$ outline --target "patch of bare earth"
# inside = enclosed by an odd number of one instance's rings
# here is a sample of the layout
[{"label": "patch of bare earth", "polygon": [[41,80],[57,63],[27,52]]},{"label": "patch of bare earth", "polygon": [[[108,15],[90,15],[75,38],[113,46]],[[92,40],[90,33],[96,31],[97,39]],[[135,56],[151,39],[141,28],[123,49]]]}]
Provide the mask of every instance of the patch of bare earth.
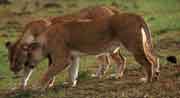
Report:
[{"label": "patch of bare earth", "polygon": [[161,75],[160,80],[152,83],[143,83],[139,81],[139,78],[142,77],[142,72],[141,72],[137,70],[126,71],[124,78],[120,80],[108,79],[100,80],[92,79],[85,81],[80,81],[78,87],[74,88],[71,88],[67,89],[66,94],[68,96],[63,98],[67,98],[112,98],[159,98],[170,97],[174,98],[178,96],[180,97],[180,66],[176,65],[166,65],[165,67],[161,69]]},{"label": "patch of bare earth", "polygon": [[[159,42],[161,42],[159,44],[161,49],[170,49],[168,48],[175,49],[179,49],[180,47],[180,42],[178,37],[180,36],[180,32],[167,32],[166,34],[165,32],[163,36],[163,34],[160,36],[164,38],[161,38]],[[173,33],[175,34],[170,34]],[[172,35],[174,36],[171,36]]]},{"label": "patch of bare earth", "polygon": [[44,92],[29,90],[26,91],[22,93],[22,91],[18,91],[14,93],[11,92],[4,94],[4,98],[20,98],[17,96],[23,96],[27,98],[38,98],[48,96],[46,92],[50,92],[56,95],[60,93],[60,92],[64,92],[64,96],[60,98],[179,98],[180,96],[180,65],[164,65],[161,69],[161,74],[160,79],[161,80],[150,83],[143,83],[138,80],[143,76],[141,71],[139,70],[126,70],[125,74],[123,78],[119,80],[115,79],[101,79],[103,80],[97,79],[93,79],[91,78],[87,80],[80,80],[77,87],[73,88],[69,86],[57,85],[54,88]]}]

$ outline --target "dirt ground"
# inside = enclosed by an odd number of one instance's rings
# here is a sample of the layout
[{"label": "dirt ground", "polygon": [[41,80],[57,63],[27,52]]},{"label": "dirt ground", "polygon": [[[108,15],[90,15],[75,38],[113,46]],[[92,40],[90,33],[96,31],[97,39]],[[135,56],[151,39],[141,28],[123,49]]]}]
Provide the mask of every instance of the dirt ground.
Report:
[{"label": "dirt ground", "polygon": [[0,94],[2,98],[38,98],[48,98],[45,96],[49,93],[57,94],[57,95],[62,92],[64,93],[61,97],[59,96],[55,97],[53,94],[53,98],[176,98],[180,98],[180,65],[162,65],[161,70],[160,76],[160,80],[150,83],[143,83],[139,81],[139,78],[143,76],[141,71],[139,70],[126,70],[124,77],[120,80],[113,79],[109,78],[99,79],[93,79],[93,78],[86,80],[79,80],[77,87],[73,88],[67,85],[55,85],[55,87],[43,92],[35,90],[29,89],[26,91],[14,91],[16,92],[2,91],[7,93]]}]

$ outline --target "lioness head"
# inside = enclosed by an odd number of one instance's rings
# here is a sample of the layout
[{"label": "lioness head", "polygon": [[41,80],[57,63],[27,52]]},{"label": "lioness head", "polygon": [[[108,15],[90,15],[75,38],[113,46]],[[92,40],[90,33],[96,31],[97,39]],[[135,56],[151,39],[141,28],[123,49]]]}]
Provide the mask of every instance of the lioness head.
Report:
[{"label": "lioness head", "polygon": [[10,65],[10,70],[14,72],[16,74],[22,69],[24,64],[26,63],[28,54],[28,49],[27,45],[24,44],[23,46],[23,44],[21,45],[18,44],[18,42],[14,43],[8,42],[7,41],[6,46],[8,50],[8,57]]},{"label": "lioness head", "polygon": [[7,42],[6,45],[6,46],[8,50],[8,57],[10,65],[10,70],[16,74],[18,74],[24,67],[28,67],[33,68],[36,64],[36,62],[40,59],[42,55],[41,54],[42,52],[39,44],[37,43],[21,43],[17,41],[16,43]]},{"label": "lioness head", "polygon": [[37,37],[45,31],[47,27],[47,25],[46,21],[42,20],[35,20],[37,21],[33,21],[27,24],[26,25],[24,31],[23,30],[23,35],[21,36],[20,37],[15,43],[8,42],[7,41],[6,46],[8,50],[8,56],[10,64],[10,70],[14,72],[16,74],[21,71],[21,68],[22,70],[24,66],[23,65],[30,67],[33,67],[34,65],[35,64],[30,64],[28,61],[29,57],[30,59],[31,53],[31,52],[37,49],[38,43],[37,45],[34,41],[36,37]]}]

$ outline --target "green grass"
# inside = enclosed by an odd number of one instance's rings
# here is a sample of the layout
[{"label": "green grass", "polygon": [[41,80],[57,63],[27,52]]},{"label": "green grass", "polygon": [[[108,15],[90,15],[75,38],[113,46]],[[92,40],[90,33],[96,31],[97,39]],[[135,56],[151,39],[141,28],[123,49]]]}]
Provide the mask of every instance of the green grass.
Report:
[{"label": "green grass", "polygon": [[[147,23],[148,23],[153,34],[154,44],[155,42],[156,50],[158,51],[158,55],[162,57],[160,61],[162,65],[166,64],[165,57],[168,55],[176,55],[179,60],[180,56],[180,52],[178,48],[177,50],[177,47],[168,47],[165,49],[160,49],[158,46],[162,44],[167,44],[168,42],[167,40],[178,42],[180,43],[179,35],[180,31],[180,1],[178,0],[60,0],[58,1],[60,6],[59,8],[42,8],[37,10],[30,14],[30,16],[38,18],[43,17],[61,15],[72,12],[77,11],[82,8],[89,6],[100,5],[115,5],[120,9],[123,11],[136,13],[142,15],[145,19]],[[19,2],[14,4],[5,6],[0,6],[0,18],[4,20],[0,20],[0,33],[3,32],[8,32],[9,38],[1,37],[0,38],[0,76],[2,76],[6,78],[1,80],[0,81],[0,89],[5,89],[13,87],[17,84],[18,80],[15,80],[11,79],[12,75],[12,74],[9,69],[8,62],[7,54],[7,50],[4,45],[7,40],[11,40],[13,41],[17,39],[17,32],[20,32],[18,27],[21,27],[21,24],[7,24],[7,21],[17,21],[21,23],[22,22],[22,18],[26,18],[27,15],[21,16],[8,17],[12,12],[18,10],[17,13],[19,10],[15,8],[20,6]],[[86,80],[90,78],[89,75],[94,72],[98,66],[96,65],[94,56],[87,56],[89,57],[84,57],[81,59],[80,72],[80,80]],[[47,62],[46,60],[40,64],[39,65],[36,70],[32,77],[31,82],[32,84],[36,82],[47,68]],[[128,64],[127,69],[131,69],[136,68],[137,64],[134,60],[131,54],[130,54],[123,50],[123,54],[128,57]],[[57,93],[53,92],[49,92],[45,95],[48,97],[42,97],[45,98],[49,98],[54,97],[65,96],[65,90],[64,90]],[[58,76],[56,83],[60,84],[67,79],[67,71],[66,69],[63,73]],[[24,93],[11,98],[24,98],[22,97],[32,98],[31,93],[24,92]],[[114,66],[111,70],[112,71],[116,70]],[[165,42],[161,41],[159,40],[163,40],[164,38]],[[88,65],[94,65],[92,66],[86,66]]]}]

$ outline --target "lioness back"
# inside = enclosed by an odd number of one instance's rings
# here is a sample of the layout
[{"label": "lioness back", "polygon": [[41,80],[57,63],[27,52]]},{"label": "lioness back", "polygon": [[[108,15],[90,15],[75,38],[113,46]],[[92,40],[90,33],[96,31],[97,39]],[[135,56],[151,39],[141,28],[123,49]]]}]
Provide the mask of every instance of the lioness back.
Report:
[{"label": "lioness back", "polygon": [[117,13],[119,13],[119,11],[116,7],[106,6],[94,6],[96,7],[91,7],[85,8],[81,10],[78,12],[72,13],[74,14],[69,14],[62,16],[54,17],[49,20],[53,23],[59,22],[70,21],[76,19],[96,19],[96,20],[109,17]]}]

